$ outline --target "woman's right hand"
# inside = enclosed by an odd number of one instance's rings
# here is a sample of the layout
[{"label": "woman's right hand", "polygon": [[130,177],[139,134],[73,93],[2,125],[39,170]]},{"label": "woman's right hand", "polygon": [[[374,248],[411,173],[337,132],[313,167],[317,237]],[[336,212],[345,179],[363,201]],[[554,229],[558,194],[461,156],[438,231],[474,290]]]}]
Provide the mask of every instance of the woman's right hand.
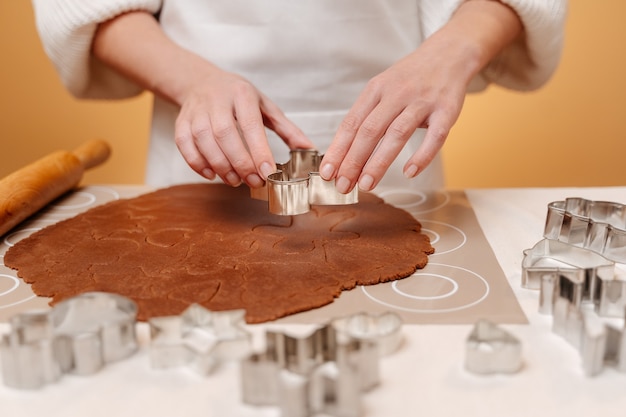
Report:
[{"label": "woman's right hand", "polygon": [[275,171],[275,162],[270,149],[265,131],[266,127],[276,132],[290,149],[303,148],[314,148],[314,144],[283,113],[278,107],[247,80],[237,75],[224,71],[201,57],[181,47],[166,36],[154,16],[144,11],[133,11],[115,17],[99,25],[93,40],[92,50],[95,57],[109,66],[155,94],[181,107],[175,128],[175,140],[179,150],[192,169],[210,180],[218,176],[230,185],[236,186],[244,182],[252,187],[262,186],[266,176]]},{"label": "woman's right hand", "polygon": [[212,179],[217,175],[226,183],[235,187],[243,182],[252,187],[261,187],[268,175],[275,171],[275,164],[265,132],[265,127],[269,128],[285,141],[290,149],[303,148],[314,148],[313,144],[298,127],[293,124],[276,105],[244,78],[217,68],[206,62],[201,64],[207,71],[199,70],[195,79],[187,88],[188,92],[181,101],[181,110],[176,122],[175,138],[178,148],[185,159],[194,170],[207,178]]}]

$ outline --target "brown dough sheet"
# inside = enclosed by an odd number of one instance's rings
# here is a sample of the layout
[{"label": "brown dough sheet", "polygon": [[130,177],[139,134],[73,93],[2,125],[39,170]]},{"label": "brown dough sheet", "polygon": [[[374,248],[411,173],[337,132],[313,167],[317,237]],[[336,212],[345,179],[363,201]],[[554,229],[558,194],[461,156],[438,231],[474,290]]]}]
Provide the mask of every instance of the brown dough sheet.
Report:
[{"label": "brown dough sheet", "polygon": [[247,323],[264,322],[331,303],[343,290],[406,277],[427,264],[427,255],[434,252],[427,236],[420,233],[421,225],[408,213],[385,203],[373,194],[361,193],[359,204],[343,206],[314,206],[309,213],[296,216],[279,216],[269,213],[266,202],[251,199],[247,187],[233,188],[219,184],[186,184],[163,189],[137,197],[108,203],[41,230],[22,240],[7,251],[3,261],[30,285],[37,295],[51,298],[53,304],[87,291],[104,291],[124,295],[136,301],[139,308],[138,319],[178,314],[194,302],[213,310],[245,309]]}]

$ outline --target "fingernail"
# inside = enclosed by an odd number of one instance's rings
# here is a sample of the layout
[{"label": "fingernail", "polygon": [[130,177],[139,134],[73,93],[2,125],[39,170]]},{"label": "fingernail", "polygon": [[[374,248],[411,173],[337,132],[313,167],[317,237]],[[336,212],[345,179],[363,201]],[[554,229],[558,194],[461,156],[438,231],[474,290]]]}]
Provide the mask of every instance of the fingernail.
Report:
[{"label": "fingernail", "polygon": [[359,188],[364,191],[369,191],[373,188],[374,180],[372,176],[368,174],[364,174],[366,175],[363,175],[359,182]]},{"label": "fingernail", "polygon": [[335,183],[335,186],[338,192],[345,194],[349,192],[351,184],[349,180],[345,177],[338,177]]},{"label": "fingernail", "polygon": [[255,174],[251,174],[246,177],[246,183],[250,186],[254,188],[258,188],[262,186],[263,186],[264,182],[259,175]]},{"label": "fingernail", "polygon": [[208,168],[206,168],[202,170],[202,175],[207,178],[211,180],[213,180],[214,179],[216,175],[214,171]]},{"label": "fingernail", "polygon": [[332,176],[335,170],[333,165],[329,164],[324,164],[326,165],[323,165],[320,171],[320,175],[321,175],[323,179],[327,180],[331,179]]},{"label": "fingernail", "polygon": [[276,171],[275,167],[272,167],[271,163],[265,162],[261,164],[260,169],[264,179],[266,179],[268,176]]},{"label": "fingernail", "polygon": [[418,172],[418,167],[415,165],[413,164],[407,167],[407,168],[404,172],[404,176],[409,179],[414,177],[416,176]]},{"label": "fingernail", "polygon": [[241,180],[239,176],[233,171],[229,171],[225,176],[225,181],[230,185],[234,187],[237,186],[241,184]]}]

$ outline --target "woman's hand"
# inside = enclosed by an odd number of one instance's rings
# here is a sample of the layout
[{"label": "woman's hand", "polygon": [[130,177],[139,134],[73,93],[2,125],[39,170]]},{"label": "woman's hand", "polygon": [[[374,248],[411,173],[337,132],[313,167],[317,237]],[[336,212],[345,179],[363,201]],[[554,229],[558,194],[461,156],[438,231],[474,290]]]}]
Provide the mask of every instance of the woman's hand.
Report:
[{"label": "woman's hand", "polygon": [[212,179],[217,175],[230,185],[236,186],[244,182],[252,187],[261,187],[268,175],[275,171],[275,163],[269,147],[264,127],[268,127],[277,133],[291,149],[302,148],[313,148],[314,146],[294,124],[288,120],[279,108],[246,80],[234,74],[225,72],[204,62],[203,66],[209,68],[208,72],[198,71],[199,76],[187,89],[175,127],[175,137],[178,148],[185,159],[194,170],[207,178]]},{"label": "woman's hand", "polygon": [[218,176],[228,184],[236,186],[244,182],[252,187],[262,186],[267,175],[275,171],[275,163],[266,136],[265,127],[274,130],[291,149],[302,148],[314,148],[313,143],[284,115],[280,109],[249,82],[241,77],[224,71],[197,55],[184,49],[166,37],[155,18],[147,12],[137,11],[127,13],[100,24],[94,38],[92,49],[95,57],[155,94],[181,107],[175,128],[175,140],[179,150],[192,169],[207,178],[212,179]]},{"label": "woman's hand", "polygon": [[336,178],[336,187],[340,192],[348,193],[357,183],[362,190],[368,191],[374,188],[416,129],[422,127],[427,128],[426,136],[421,146],[404,168],[405,175],[412,178],[433,159],[445,141],[449,131],[459,116],[464,99],[466,82],[463,69],[450,65],[447,54],[441,54],[440,41],[432,39],[413,53],[369,81],[366,87],[344,119],[331,145],[325,154],[320,173],[325,179]]},{"label": "woman's hand", "polygon": [[469,0],[462,4],[447,25],[427,39],[413,52],[371,80],[344,119],[324,157],[320,171],[321,176],[328,180],[335,178],[337,190],[346,194],[356,185],[367,192],[374,188],[416,129],[422,127],[427,129],[423,143],[405,164],[403,172],[406,177],[411,178],[419,174],[432,160],[443,145],[462,108],[467,87],[472,78],[507,45],[514,40],[521,30],[521,23],[513,10],[497,1]]}]

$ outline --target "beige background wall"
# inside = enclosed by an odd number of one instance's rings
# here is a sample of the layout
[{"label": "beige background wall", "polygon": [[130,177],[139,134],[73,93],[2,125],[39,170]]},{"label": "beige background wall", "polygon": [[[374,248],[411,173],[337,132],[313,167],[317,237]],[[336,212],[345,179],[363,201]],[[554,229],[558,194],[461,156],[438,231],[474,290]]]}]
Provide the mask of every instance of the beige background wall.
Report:
[{"label": "beige background wall", "polygon": [[[626,123],[623,111],[626,100],[626,32],[623,27],[626,4],[623,0],[571,0],[563,61],[557,73],[548,85],[538,92],[518,93],[493,88],[484,93],[468,97],[463,114],[449,137],[444,152],[449,188],[540,186],[583,186],[626,185],[626,172],[624,161],[626,154]],[[87,139],[98,137],[108,140],[113,146],[113,157],[103,166],[89,172],[85,178],[86,183],[142,183],[150,110],[150,96],[146,94],[134,99],[111,102],[78,101],[65,92],[41,47],[35,30],[30,2],[23,0],[1,0],[0,8],[0,178],[55,149],[71,150]]]}]

